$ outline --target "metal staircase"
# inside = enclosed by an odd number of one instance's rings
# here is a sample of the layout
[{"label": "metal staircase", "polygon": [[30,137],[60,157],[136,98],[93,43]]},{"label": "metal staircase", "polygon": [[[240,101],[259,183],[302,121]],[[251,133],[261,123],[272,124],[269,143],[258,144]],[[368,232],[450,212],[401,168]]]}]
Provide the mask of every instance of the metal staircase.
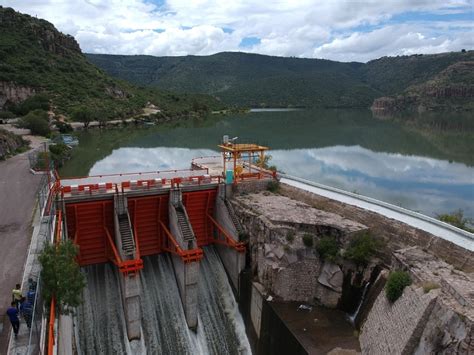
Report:
[{"label": "metal staircase", "polygon": [[121,193],[117,192],[115,196],[115,212],[117,217],[116,221],[118,229],[121,247],[121,253],[123,258],[128,259],[134,259],[135,255],[136,248],[133,234],[128,212],[127,203],[125,196]]},{"label": "metal staircase", "polygon": [[121,242],[123,253],[127,258],[133,258],[135,249],[134,241],[128,216],[127,214],[120,214],[122,215],[117,215],[119,224],[119,229],[121,238]]},{"label": "metal staircase", "polygon": [[239,235],[243,233],[243,229],[241,224],[237,217],[233,207],[231,203],[226,199],[224,199],[224,203],[227,209],[229,215]]},{"label": "metal staircase", "polygon": [[175,207],[175,210],[177,215],[178,223],[183,235],[184,240],[186,241],[190,241],[194,240],[194,235],[187,220],[186,215],[182,207],[178,206],[179,207]]}]

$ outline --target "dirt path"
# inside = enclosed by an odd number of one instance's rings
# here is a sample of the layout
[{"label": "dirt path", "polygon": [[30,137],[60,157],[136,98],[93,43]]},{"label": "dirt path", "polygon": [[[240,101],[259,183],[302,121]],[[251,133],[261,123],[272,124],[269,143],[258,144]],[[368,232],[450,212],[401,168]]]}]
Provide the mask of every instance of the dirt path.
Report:
[{"label": "dirt path", "polygon": [[[11,327],[5,312],[11,301],[11,291],[16,283],[20,283],[31,237],[31,222],[36,198],[36,194],[42,175],[32,175],[29,170],[28,152],[15,156],[5,161],[0,162],[0,354],[6,354],[8,343],[8,336]],[[26,140],[30,137],[32,149],[40,146],[44,139],[25,136]]]}]

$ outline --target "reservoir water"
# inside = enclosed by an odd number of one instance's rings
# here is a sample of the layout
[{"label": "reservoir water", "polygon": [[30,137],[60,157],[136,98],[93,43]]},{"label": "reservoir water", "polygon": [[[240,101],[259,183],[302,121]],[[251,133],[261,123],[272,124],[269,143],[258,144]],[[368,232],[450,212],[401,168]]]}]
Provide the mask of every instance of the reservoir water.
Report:
[{"label": "reservoir water", "polygon": [[162,170],[188,167],[192,157],[218,154],[217,145],[224,134],[247,141],[252,141],[271,147],[272,163],[286,173],[375,198],[432,216],[462,209],[466,217],[474,218],[474,137],[473,133],[453,132],[449,133],[421,130],[394,122],[375,119],[368,110],[281,110],[261,111],[222,117],[215,116],[147,128],[137,128],[133,125],[126,128],[102,131],[92,130],[79,134],[80,146],[76,148],[71,159],[61,171],[62,176]]}]

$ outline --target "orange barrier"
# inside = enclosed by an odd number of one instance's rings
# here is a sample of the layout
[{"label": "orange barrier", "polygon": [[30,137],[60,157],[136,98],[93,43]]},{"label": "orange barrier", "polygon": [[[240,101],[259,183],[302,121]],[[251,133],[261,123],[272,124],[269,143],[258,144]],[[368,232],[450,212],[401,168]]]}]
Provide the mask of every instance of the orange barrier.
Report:
[{"label": "orange barrier", "polygon": [[241,253],[246,251],[245,243],[236,241],[229,235],[227,231],[224,230],[222,226],[219,225],[217,221],[213,220],[215,219],[209,215],[208,216],[208,217],[212,224],[217,230],[217,235],[213,241],[215,243],[225,245],[230,247]]},{"label": "orange barrier", "polygon": [[[164,223],[160,221],[161,226],[165,232],[167,239],[164,243],[167,243],[163,248],[163,250],[167,251],[176,255],[180,256],[184,263],[186,263],[198,261],[203,258],[203,253],[202,249],[198,248],[190,250],[183,250],[176,241],[172,234],[164,224]],[[171,242],[171,246],[169,245]]]}]

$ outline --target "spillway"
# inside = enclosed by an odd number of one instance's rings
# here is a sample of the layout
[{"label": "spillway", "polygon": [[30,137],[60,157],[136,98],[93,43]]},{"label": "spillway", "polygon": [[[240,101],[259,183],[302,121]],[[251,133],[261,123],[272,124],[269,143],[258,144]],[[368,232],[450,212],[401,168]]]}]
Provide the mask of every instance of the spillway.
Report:
[{"label": "spillway", "polygon": [[78,308],[76,319],[79,354],[135,354],[139,353],[158,354],[251,354],[250,346],[246,336],[243,321],[222,264],[213,247],[205,247],[205,256],[201,261],[199,287],[199,323],[196,333],[188,329],[177,286],[170,256],[166,254],[144,257],[144,268],[141,273],[142,291],[141,299],[142,315],[142,340],[138,345],[136,341],[130,343],[127,339],[125,322],[122,309],[119,283],[117,271],[109,264],[96,265],[83,268],[87,281],[87,288],[84,292],[84,303]]}]

